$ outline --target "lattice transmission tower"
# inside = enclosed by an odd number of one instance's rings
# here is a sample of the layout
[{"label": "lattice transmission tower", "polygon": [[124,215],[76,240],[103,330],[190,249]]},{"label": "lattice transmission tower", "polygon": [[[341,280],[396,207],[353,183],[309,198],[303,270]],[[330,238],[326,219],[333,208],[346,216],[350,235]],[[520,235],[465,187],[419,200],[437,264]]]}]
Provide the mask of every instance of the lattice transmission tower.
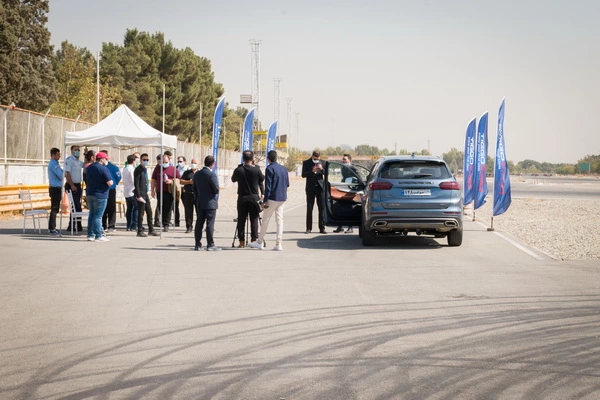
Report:
[{"label": "lattice transmission tower", "polygon": [[253,39],[250,40],[251,52],[251,85],[252,105],[255,110],[255,129],[259,131],[261,127],[260,122],[260,111],[259,107],[260,99],[260,50],[259,48],[262,41]]},{"label": "lattice transmission tower", "polygon": [[280,114],[280,109],[281,103],[280,98],[281,82],[281,78],[275,78],[273,79],[274,85],[274,120],[278,122],[281,127]]},{"label": "lattice transmission tower", "polygon": [[286,125],[287,143],[291,145],[292,118],[292,102],[293,98],[291,97],[287,97],[286,100],[287,104],[286,113]]}]

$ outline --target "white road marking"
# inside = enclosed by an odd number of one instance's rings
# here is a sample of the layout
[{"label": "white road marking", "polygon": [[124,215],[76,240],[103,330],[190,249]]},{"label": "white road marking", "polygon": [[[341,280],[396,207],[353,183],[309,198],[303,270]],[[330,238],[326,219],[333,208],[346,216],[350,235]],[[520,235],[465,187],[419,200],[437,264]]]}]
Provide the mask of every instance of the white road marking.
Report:
[{"label": "white road marking", "polygon": [[[506,241],[535,259],[541,261],[545,260],[545,259],[534,252],[528,249],[519,243],[497,231],[493,231],[494,234]],[[483,227],[488,228],[488,226],[480,221],[474,221]],[[547,256],[551,258],[553,257]]]}]

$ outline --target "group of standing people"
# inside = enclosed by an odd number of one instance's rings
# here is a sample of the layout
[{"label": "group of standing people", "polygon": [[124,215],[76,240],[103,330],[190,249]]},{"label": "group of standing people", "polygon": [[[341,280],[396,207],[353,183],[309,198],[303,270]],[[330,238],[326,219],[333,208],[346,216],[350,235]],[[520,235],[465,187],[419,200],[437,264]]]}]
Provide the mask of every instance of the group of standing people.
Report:
[{"label": "group of standing people", "polygon": [[[136,153],[129,155],[122,171],[110,161],[106,150],[95,153],[88,151],[85,155],[85,163],[79,160],[81,155],[80,146],[71,146],[72,154],[65,160],[64,175],[66,181],[64,189],[72,193],[74,209],[81,212],[82,184],[85,180],[89,213],[87,237],[89,241],[109,241],[105,234],[115,229],[116,215],[116,187],[123,178],[126,209],[127,231],[136,231],[138,237],[159,236],[154,227],[169,230],[172,212],[175,211],[175,226],[179,226],[179,201],[183,202],[186,233],[194,232],[194,250],[202,250],[202,237],[205,230],[208,251],[221,250],[215,246],[213,233],[218,203],[219,183],[213,169],[215,161],[213,156],[207,156],[204,160],[204,165],[201,169],[196,159],[191,159],[191,165],[187,167],[185,156],[178,157],[176,166],[171,162],[172,154],[168,151],[158,157],[150,179],[148,175],[149,155]],[[237,215],[236,235],[241,249],[247,246],[262,250],[269,221],[275,215],[277,230],[274,250],[282,251],[283,221],[283,211],[289,185],[288,171],[277,162],[277,152],[273,150],[267,154],[267,164],[264,175],[254,161],[254,152],[247,150],[242,153],[242,163],[234,171],[230,179],[238,184]],[[313,210],[316,201],[318,211],[318,223],[319,233],[326,234],[323,218],[323,175],[324,169],[319,150],[315,150],[302,166],[302,177],[306,179],[306,234],[311,233],[313,224]],[[49,221],[49,234],[60,235],[56,227],[56,216],[59,212],[63,181],[63,171],[59,164],[60,150],[53,147],[48,167],[49,191],[52,206]],[[250,243],[246,243],[245,230],[247,221],[250,226]],[[342,162],[352,168],[350,154],[345,154]],[[151,198],[156,198],[157,204],[153,217]],[[80,220],[74,230],[83,231]],[[194,210],[197,215],[195,229],[193,223]],[[259,214],[264,210],[262,225]],[[344,227],[339,227],[334,232],[342,232]],[[144,213],[148,228],[144,229]],[[346,233],[352,233],[352,227],[348,227]]]},{"label": "group of standing people", "polygon": [[[108,152],[104,150],[97,153],[90,152],[86,153],[86,163],[80,160],[81,154],[80,146],[74,145],[71,148],[71,154],[65,161],[63,170],[59,163],[61,155],[59,148],[52,148],[50,152],[51,158],[48,166],[49,190],[51,201],[51,210],[48,225],[49,233],[54,236],[60,236],[60,232],[56,228],[56,217],[60,210],[63,184],[63,177],[65,182],[64,187],[65,191],[70,193],[73,200],[73,206],[78,213],[82,210],[81,202],[83,190],[82,183],[86,182],[86,199],[89,211],[88,224],[88,241],[109,241],[104,232],[115,230],[116,218],[116,188],[121,179],[121,173],[119,167],[109,162]],[[74,222],[77,226],[71,226],[72,221],[70,219],[67,229],[79,232],[84,231],[80,220]]]}]

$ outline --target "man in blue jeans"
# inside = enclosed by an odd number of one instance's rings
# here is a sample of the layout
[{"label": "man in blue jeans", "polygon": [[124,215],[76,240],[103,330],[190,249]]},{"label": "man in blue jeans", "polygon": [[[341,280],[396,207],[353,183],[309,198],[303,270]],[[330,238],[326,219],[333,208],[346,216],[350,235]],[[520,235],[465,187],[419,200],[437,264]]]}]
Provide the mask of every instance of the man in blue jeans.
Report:
[{"label": "man in blue jeans", "polygon": [[93,241],[106,242],[110,240],[107,237],[103,236],[102,219],[107,204],[109,188],[114,184],[107,166],[108,162],[108,158],[107,154],[103,152],[96,153],[96,162],[88,166],[86,170],[86,197],[89,209],[88,228],[88,241]]}]

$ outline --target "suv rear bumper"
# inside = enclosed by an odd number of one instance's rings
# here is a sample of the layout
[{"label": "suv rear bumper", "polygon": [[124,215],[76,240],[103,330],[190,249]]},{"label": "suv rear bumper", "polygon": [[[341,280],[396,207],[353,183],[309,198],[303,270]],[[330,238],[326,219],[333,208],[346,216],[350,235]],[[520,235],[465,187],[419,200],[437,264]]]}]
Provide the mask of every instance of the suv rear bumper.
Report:
[{"label": "suv rear bumper", "polygon": [[434,218],[382,218],[372,217],[365,225],[366,229],[383,233],[387,232],[406,231],[414,232],[415,231],[426,231],[447,232],[456,229],[462,229],[463,225],[461,218],[452,217]]}]

